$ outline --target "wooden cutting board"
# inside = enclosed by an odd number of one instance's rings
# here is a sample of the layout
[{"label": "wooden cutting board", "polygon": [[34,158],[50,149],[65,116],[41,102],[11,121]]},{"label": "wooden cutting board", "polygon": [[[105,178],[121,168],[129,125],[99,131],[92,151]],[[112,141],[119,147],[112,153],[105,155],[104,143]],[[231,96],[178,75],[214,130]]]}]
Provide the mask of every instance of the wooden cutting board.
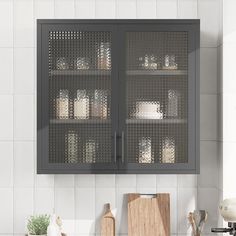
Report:
[{"label": "wooden cutting board", "polygon": [[128,236],[170,236],[170,197],[168,193],[164,193],[152,195],[142,195],[133,193],[135,194],[128,194]]},{"label": "wooden cutting board", "polygon": [[106,211],[102,218],[101,223],[101,236],[115,236],[115,219],[112,213],[110,208],[110,204],[106,204]]}]

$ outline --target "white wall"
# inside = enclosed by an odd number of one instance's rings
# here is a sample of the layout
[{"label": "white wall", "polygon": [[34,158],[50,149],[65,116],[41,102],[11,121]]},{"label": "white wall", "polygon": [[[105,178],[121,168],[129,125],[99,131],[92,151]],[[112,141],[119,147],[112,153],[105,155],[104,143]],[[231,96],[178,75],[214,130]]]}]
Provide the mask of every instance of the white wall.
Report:
[{"label": "white wall", "polygon": [[[51,213],[54,209],[65,221],[67,231],[70,235],[89,236],[99,232],[99,218],[104,203],[110,202],[113,208],[117,208],[117,233],[122,236],[127,234],[126,214],[127,210],[123,202],[123,194],[130,192],[171,192],[171,234],[181,236],[190,234],[186,218],[188,213],[198,207],[209,211],[209,223],[205,230],[208,235],[210,227],[217,225],[218,186],[218,173],[217,148],[218,144],[217,113],[218,106],[217,59],[217,48],[219,44],[219,20],[220,10],[219,0],[0,0],[0,106],[2,111],[0,118],[0,149],[1,153],[0,180],[0,235],[13,235],[22,236],[25,232],[24,224],[27,216],[34,213]],[[36,91],[36,47],[35,22],[36,18],[201,18],[201,24],[201,175],[197,176],[189,175],[81,175],[36,175]]]}]

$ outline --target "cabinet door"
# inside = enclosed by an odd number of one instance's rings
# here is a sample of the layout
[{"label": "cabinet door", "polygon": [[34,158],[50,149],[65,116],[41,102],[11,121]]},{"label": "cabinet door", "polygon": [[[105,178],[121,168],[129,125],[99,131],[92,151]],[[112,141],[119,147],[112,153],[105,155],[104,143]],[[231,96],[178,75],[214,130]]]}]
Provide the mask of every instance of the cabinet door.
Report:
[{"label": "cabinet door", "polygon": [[116,146],[117,114],[116,93],[112,92],[116,85],[117,70],[113,51],[115,43],[115,28],[111,26],[96,24],[81,24],[77,20],[74,24],[38,24],[38,173],[112,173],[116,167]]},{"label": "cabinet door", "polygon": [[121,84],[121,93],[120,98],[122,110],[120,108],[120,131],[122,135],[122,155],[120,168],[122,172],[133,173],[196,173],[198,165],[198,137],[197,114],[198,82],[196,79],[196,62],[198,43],[198,30],[191,25],[168,24],[164,24],[132,25],[120,27],[120,35],[123,49],[120,59],[120,65],[121,73],[119,77]]}]

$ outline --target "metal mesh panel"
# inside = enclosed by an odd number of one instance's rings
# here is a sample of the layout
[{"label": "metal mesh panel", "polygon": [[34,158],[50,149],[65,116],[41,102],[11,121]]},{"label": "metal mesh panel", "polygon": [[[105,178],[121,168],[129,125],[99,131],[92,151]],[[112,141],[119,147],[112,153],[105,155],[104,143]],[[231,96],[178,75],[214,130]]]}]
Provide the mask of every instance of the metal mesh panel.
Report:
[{"label": "metal mesh panel", "polygon": [[188,82],[187,78],[188,58],[188,36],[187,32],[128,32],[126,35],[126,45],[127,49],[126,60],[127,75],[126,80],[126,124],[127,140],[126,144],[127,152],[127,162],[132,163],[183,163],[187,162],[187,155],[188,127],[187,123],[188,109]]},{"label": "metal mesh panel", "polygon": [[93,32],[71,31],[54,31],[49,33],[49,112],[50,123],[49,130],[49,162],[54,163],[96,163],[111,162],[112,151],[111,136],[111,36],[111,32]]}]

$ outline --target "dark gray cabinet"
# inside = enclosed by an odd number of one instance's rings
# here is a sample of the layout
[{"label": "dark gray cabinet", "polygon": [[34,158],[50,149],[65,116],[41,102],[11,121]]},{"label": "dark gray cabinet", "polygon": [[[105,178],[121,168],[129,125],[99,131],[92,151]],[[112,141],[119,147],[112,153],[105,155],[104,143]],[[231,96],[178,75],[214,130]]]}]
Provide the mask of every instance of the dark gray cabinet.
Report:
[{"label": "dark gray cabinet", "polygon": [[199,24],[199,20],[38,20],[37,37],[37,144],[37,173],[175,173],[199,173]]}]

